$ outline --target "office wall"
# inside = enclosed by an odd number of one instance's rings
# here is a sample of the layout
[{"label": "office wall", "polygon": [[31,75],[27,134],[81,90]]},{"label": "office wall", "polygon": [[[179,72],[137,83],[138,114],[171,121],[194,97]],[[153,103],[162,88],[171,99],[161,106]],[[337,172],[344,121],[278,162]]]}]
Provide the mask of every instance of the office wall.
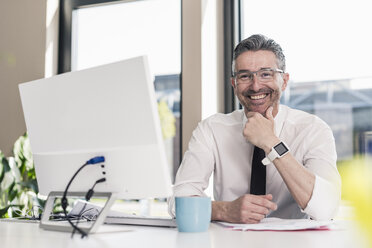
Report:
[{"label": "office wall", "polygon": [[[0,150],[7,155],[11,154],[12,147],[16,139],[26,131],[18,89],[18,84],[24,82],[37,79],[44,77],[47,69],[49,75],[55,71],[54,64],[50,63],[46,68],[45,60],[54,61],[56,47],[58,43],[50,46],[50,41],[55,40],[56,30],[48,30],[47,19],[47,10],[48,4],[54,3],[54,9],[59,0],[1,0],[0,7]],[[57,24],[58,16],[48,16],[49,20],[49,29]],[[46,57],[46,51],[49,43],[49,51]]]}]

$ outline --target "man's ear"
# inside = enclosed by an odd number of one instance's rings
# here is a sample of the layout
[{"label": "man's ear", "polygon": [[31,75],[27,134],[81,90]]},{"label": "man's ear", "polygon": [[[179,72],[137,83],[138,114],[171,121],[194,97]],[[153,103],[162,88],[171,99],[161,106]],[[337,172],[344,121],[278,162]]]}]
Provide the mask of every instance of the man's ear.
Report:
[{"label": "man's ear", "polygon": [[286,88],[289,80],[289,74],[287,73],[283,73],[282,75],[283,81],[283,85],[282,83],[281,89],[283,92]]},{"label": "man's ear", "polygon": [[231,77],[231,81],[230,79],[231,83],[232,87],[233,87],[234,95],[238,96],[237,95],[237,86],[236,88],[237,84],[236,86],[236,81],[234,77]]},{"label": "man's ear", "polygon": [[233,77],[231,77],[231,84],[234,89],[235,89],[235,78]]}]

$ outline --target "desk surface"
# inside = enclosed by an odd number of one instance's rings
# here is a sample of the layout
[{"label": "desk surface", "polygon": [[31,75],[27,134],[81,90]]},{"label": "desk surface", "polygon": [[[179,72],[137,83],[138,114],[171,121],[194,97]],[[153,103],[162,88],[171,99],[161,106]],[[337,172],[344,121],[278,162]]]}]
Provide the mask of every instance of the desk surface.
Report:
[{"label": "desk surface", "polygon": [[98,247],[102,248],[109,247],[177,247],[192,248],[200,247],[204,248],[227,247],[271,247],[280,248],[299,247],[303,248],[312,247],[320,248],[341,247],[367,247],[350,223],[343,223],[342,227],[337,230],[323,231],[306,231],[284,232],[258,231],[233,231],[212,222],[207,233],[180,233],[174,228],[141,227],[137,226],[111,226],[105,225],[101,227],[98,233],[90,235],[88,238],[82,239],[77,235],[71,240],[71,233],[50,231],[40,229],[38,223],[26,223],[18,222],[0,221],[0,247],[13,248],[33,247],[42,248],[70,248],[77,247],[82,248],[87,247],[91,248]]}]

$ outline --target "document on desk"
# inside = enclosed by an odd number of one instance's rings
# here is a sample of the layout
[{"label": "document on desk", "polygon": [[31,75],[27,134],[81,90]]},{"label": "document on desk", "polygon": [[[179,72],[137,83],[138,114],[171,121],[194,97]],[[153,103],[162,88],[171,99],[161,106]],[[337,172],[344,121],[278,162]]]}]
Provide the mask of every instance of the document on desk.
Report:
[{"label": "document on desk", "polygon": [[269,218],[264,218],[260,223],[254,224],[238,224],[223,222],[216,222],[225,227],[230,228],[234,230],[247,231],[294,231],[317,230],[330,230],[333,223],[332,221],[319,221],[307,219],[291,219]]}]

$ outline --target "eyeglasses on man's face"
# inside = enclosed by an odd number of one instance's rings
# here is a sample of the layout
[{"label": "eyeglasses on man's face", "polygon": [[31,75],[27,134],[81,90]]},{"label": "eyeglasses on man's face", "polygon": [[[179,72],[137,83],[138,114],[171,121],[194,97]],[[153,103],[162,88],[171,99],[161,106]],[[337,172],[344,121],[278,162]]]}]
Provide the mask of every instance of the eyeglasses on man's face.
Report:
[{"label": "eyeglasses on man's face", "polygon": [[258,82],[269,82],[273,80],[276,73],[284,73],[284,71],[279,69],[269,68],[263,68],[261,69],[253,72],[248,70],[241,70],[237,72],[234,72],[233,76],[238,84],[247,84],[252,82],[254,78],[254,75],[256,75]]}]

